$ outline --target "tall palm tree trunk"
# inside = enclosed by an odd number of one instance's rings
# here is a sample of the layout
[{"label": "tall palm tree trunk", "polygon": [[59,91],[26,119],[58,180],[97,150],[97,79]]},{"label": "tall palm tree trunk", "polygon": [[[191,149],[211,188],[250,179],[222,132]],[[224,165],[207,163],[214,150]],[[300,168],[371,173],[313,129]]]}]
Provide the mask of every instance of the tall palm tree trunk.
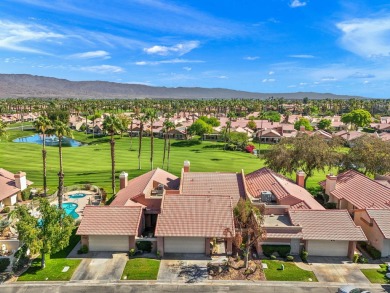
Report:
[{"label": "tall palm tree trunk", "polygon": [[151,128],[151,149],[150,158],[151,170],[153,170],[153,161],[154,147],[154,143],[153,128]]},{"label": "tall palm tree trunk", "polygon": [[130,152],[132,149],[132,143],[133,135],[132,137],[133,127],[133,121],[131,121],[130,126]]},{"label": "tall palm tree trunk", "polygon": [[115,144],[114,135],[115,134],[111,133],[111,139],[110,143],[111,147],[111,153],[112,171],[112,187],[113,197],[115,194]]},{"label": "tall palm tree trunk", "polygon": [[162,168],[164,168],[166,155],[167,143],[167,132],[165,132],[164,135],[164,146],[163,155]]},{"label": "tall palm tree trunk", "polygon": [[140,127],[139,137],[139,141],[138,156],[138,169],[141,170],[141,156],[142,140],[143,130],[143,126]]},{"label": "tall palm tree trunk", "polygon": [[57,193],[58,199],[58,208],[62,210],[63,193],[64,179],[62,153],[62,136],[60,136],[58,137],[59,141],[59,156],[60,170],[58,174],[59,179],[58,194]]},{"label": "tall palm tree trunk", "polygon": [[43,181],[44,195],[46,198],[47,194],[47,184],[46,163],[47,152],[46,148],[45,137],[45,132],[43,132],[43,147],[42,151],[43,167]]},{"label": "tall palm tree trunk", "polygon": [[169,171],[170,159],[170,148],[171,146],[170,141],[170,137],[168,137],[168,148],[167,163],[167,171]]}]

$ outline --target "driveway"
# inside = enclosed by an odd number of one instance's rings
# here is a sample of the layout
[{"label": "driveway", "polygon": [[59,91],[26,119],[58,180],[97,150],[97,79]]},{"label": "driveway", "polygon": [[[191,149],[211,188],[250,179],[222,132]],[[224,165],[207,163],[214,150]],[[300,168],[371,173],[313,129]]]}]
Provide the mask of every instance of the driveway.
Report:
[{"label": "driveway", "polygon": [[71,281],[80,280],[107,280],[111,281],[120,280],[125,266],[128,259],[127,253],[120,253],[98,252],[89,252],[87,258],[83,259],[81,263],[76,270],[71,279]]},{"label": "driveway", "polygon": [[309,262],[312,270],[315,274],[319,282],[330,282],[353,283],[365,283],[370,284],[369,280],[368,280],[360,270],[358,265],[352,262],[348,258],[334,257],[309,257]]},{"label": "driveway", "polygon": [[202,254],[171,254],[169,255],[165,255],[161,261],[158,275],[157,280],[161,282],[175,282],[192,283],[196,283],[204,281],[208,279],[207,266],[208,262],[212,259]]}]

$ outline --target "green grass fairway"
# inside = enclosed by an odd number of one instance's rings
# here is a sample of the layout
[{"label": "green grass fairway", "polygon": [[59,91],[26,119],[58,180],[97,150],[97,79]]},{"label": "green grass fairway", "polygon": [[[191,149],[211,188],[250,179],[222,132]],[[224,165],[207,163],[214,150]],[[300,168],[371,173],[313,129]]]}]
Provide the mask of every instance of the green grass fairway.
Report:
[{"label": "green grass fairway", "polygon": [[[240,172],[243,168],[246,174],[264,166],[264,162],[253,155],[237,151],[224,151],[222,143],[207,142],[195,143],[187,141],[172,141],[171,154],[171,162],[169,172],[179,176],[185,159],[191,161],[191,171],[199,171]],[[63,148],[63,156],[65,180],[65,186],[90,183],[103,187],[109,194],[111,190],[111,165],[109,137],[92,138],[92,135],[85,135],[84,133],[74,132],[74,138],[89,144],[81,147],[69,147]],[[15,172],[22,170],[26,172],[29,180],[33,181],[35,187],[42,187],[42,167],[41,146],[27,143],[13,143],[12,139],[24,136],[34,135],[34,131],[8,131],[8,141],[0,141],[0,167]],[[122,171],[128,172],[130,179],[140,175],[150,170],[150,138],[143,138],[142,153],[142,170],[138,170],[138,138],[133,138],[133,144],[132,151],[130,151],[130,137],[121,138],[118,136],[116,140],[116,177]],[[47,169],[49,193],[53,193],[58,185],[58,179],[57,174],[59,170],[58,147],[47,147]],[[155,139],[154,167],[162,167],[163,139]],[[317,186],[318,181],[325,179],[325,173],[318,173],[308,180],[308,187]],[[270,146],[262,144],[262,150],[266,151]],[[119,186],[119,179],[116,184]]]},{"label": "green grass fairway", "polygon": [[361,270],[364,275],[368,278],[371,283],[388,284],[390,284],[390,279],[386,278],[385,273],[386,275],[387,269],[386,271],[386,266],[387,265],[384,264],[380,265],[380,269],[363,269]]},{"label": "green grass fairway", "polygon": [[156,280],[158,273],[160,264],[160,260],[153,259],[139,258],[129,259],[127,262],[122,275],[122,280],[126,279],[127,280]]},{"label": "green grass fairway", "polygon": [[[299,268],[292,262],[285,262],[277,260],[262,260],[262,262],[268,265],[268,269],[264,269],[265,276],[268,281],[300,281],[309,282],[309,278],[311,278],[313,283],[318,281],[313,272],[304,270]],[[284,264],[285,270],[280,270],[282,264]]]}]

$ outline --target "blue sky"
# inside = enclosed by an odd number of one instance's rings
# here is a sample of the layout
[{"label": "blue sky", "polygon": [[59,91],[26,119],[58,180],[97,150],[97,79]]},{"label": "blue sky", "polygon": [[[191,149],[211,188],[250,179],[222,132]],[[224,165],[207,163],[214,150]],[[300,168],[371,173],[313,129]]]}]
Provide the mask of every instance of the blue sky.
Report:
[{"label": "blue sky", "polygon": [[155,0],[113,0],[109,1],[51,0],[1,0],[0,5],[0,73],[24,73],[77,80],[99,80],[173,87],[184,86],[218,87],[259,92],[288,92],[311,91],[385,98],[390,97],[390,1],[371,0],[331,1],[307,0],[226,0],[222,1],[212,0],[175,1]]}]

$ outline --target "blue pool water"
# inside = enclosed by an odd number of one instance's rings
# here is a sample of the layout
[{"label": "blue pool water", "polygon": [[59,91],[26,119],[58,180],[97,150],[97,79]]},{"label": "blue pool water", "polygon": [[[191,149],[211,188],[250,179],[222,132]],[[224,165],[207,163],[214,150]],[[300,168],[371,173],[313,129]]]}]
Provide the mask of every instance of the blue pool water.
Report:
[{"label": "blue pool water", "polygon": [[79,215],[75,210],[77,209],[78,205],[79,204],[73,203],[63,203],[62,206],[66,214],[71,216],[73,219],[77,219],[79,216]]},{"label": "blue pool water", "polygon": [[[17,142],[28,143],[38,144],[42,145],[43,144],[43,140],[41,135],[40,134],[36,134],[31,136],[26,137],[22,137],[14,139],[13,142]],[[72,147],[77,147],[82,145],[82,143],[73,139],[67,137],[63,137],[62,142],[62,146],[67,147],[65,146]],[[46,136],[45,138],[45,142],[46,146],[58,146],[58,137],[54,135],[50,136]]]},{"label": "blue pool water", "polygon": [[87,195],[83,193],[75,193],[77,194],[73,194],[68,197],[70,198],[75,199],[82,198],[83,198]]}]

